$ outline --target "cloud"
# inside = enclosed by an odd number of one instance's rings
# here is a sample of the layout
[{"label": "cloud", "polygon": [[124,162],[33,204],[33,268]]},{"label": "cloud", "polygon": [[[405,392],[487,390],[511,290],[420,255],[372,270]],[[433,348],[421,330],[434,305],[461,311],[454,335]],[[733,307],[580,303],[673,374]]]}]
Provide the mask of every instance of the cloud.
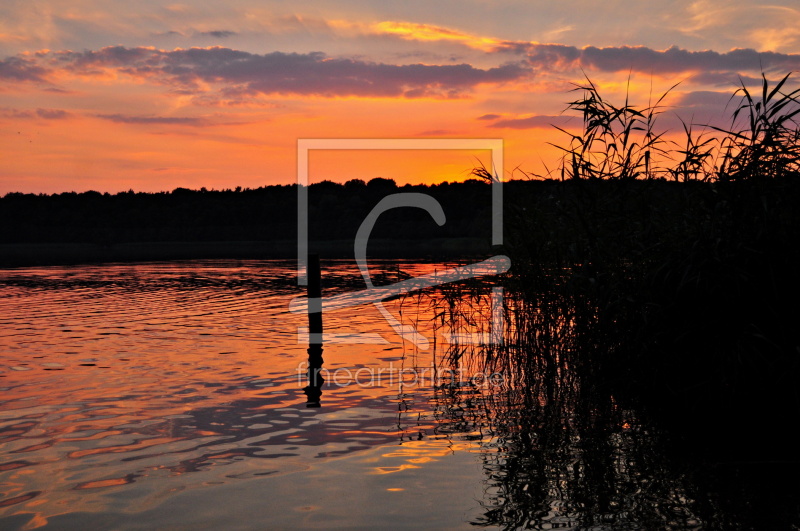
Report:
[{"label": "cloud", "polygon": [[478,117],[477,120],[494,120],[502,117],[498,114],[485,114],[483,115]]},{"label": "cloud", "polygon": [[148,124],[171,125],[185,125],[196,126],[203,125],[207,122],[202,118],[188,117],[172,117],[150,116],[141,116],[117,114],[96,114],[95,116],[99,118],[117,123],[134,124]]},{"label": "cloud", "polygon": [[[321,97],[440,98],[461,98],[479,86],[547,80],[548,71],[580,76],[579,69],[609,72],[635,71],[655,75],[681,75],[695,83],[733,86],[740,76],[746,81],[757,78],[746,75],[764,71],[768,74],[800,70],[800,55],[740,49],[722,53],[711,51],[694,52],[674,47],[664,50],[626,46],[602,48],[504,41],[482,56],[481,62],[505,60],[496,66],[478,66],[466,62],[442,64],[376,62],[354,57],[333,57],[321,52],[293,53],[275,52],[260,54],[218,46],[168,50],[146,47],[115,46],[83,51],[39,52],[0,59],[0,79],[12,82],[34,82],[62,86],[71,77],[134,78],[138,81],[169,87],[172,93],[205,100],[245,100],[262,95],[313,96]],[[426,35],[439,35],[431,30]]]},{"label": "cloud", "polygon": [[216,38],[225,38],[233,36],[238,35],[238,33],[234,31],[224,30],[215,30],[213,31],[207,31],[201,32],[197,35],[204,36],[210,36]]},{"label": "cloud", "polygon": [[49,120],[59,120],[68,118],[72,117],[72,114],[66,111],[58,109],[50,109],[38,108],[36,111],[36,115],[41,118]]},{"label": "cloud", "polygon": [[446,41],[455,42],[474,49],[485,51],[493,51],[507,41],[489,37],[482,37],[452,29],[434,25],[394,21],[384,21],[372,25],[369,30],[376,34],[395,36],[406,40],[427,41]]},{"label": "cloud", "polygon": [[[591,69],[610,72],[633,71],[646,73],[671,74],[686,72],[713,72],[772,71],[787,72],[800,69],[800,54],[761,52],[751,49],[736,49],[726,52],[704,51],[689,51],[675,46],[661,51],[643,46],[620,46],[599,48],[594,46],[580,47],[565,45],[500,39],[471,34],[449,28],[427,24],[395,21],[384,21],[370,25],[369,30],[374,34],[387,35],[423,43],[433,41],[455,43],[490,54],[507,53],[526,56],[530,64],[537,68],[552,70]],[[797,38],[797,33],[792,25],[780,38],[784,41]],[[778,38],[774,33],[765,31],[773,41]],[[572,26],[559,28],[559,32],[573,30]]]},{"label": "cloud", "polygon": [[170,30],[168,31],[160,32],[156,32],[150,33],[154,37],[182,37],[185,35],[182,33],[174,30]]},{"label": "cloud", "polygon": [[256,54],[222,47],[179,49],[167,51],[143,47],[131,48],[116,46],[93,51],[75,52],[69,51],[52,53],[49,57],[52,66],[80,75],[99,75],[109,70],[171,86],[184,91],[201,93],[204,86],[215,85],[228,93],[249,94],[276,94],[330,97],[345,96],[388,97],[456,97],[476,86],[485,83],[502,83],[524,78],[529,70],[516,62],[486,69],[477,68],[468,64],[429,65],[421,64],[394,65],[347,58],[332,58],[320,52]]},{"label": "cloud", "polygon": [[780,54],[772,52],[760,52],[750,49],[739,49],[724,53],[709,51],[691,52],[674,46],[664,51],[657,51],[641,47],[625,47],[610,49],[601,49],[592,47],[584,48],[581,60],[599,69],[610,71],[621,71],[631,68],[641,71],[657,71],[661,73],[675,73],[689,71],[739,71],[778,70],[785,71],[795,69],[800,65],[800,55],[788,54]]},{"label": "cloud", "polygon": [[67,111],[58,109],[40,108],[33,110],[23,110],[11,108],[0,108],[0,117],[19,119],[32,119],[59,120],[73,117],[73,114]]},{"label": "cloud", "polygon": [[569,127],[579,127],[582,123],[582,119],[577,116],[558,115],[554,116],[544,115],[537,115],[524,118],[512,118],[500,120],[490,125],[489,127],[496,128],[527,129],[551,128],[555,126],[564,128]]},{"label": "cloud", "polygon": [[[775,70],[785,72],[800,69],[800,54],[761,52],[751,49],[735,49],[727,52],[703,51],[689,51],[676,46],[663,50],[657,50],[643,46],[619,46],[599,48],[594,46],[579,47],[566,45],[500,39],[471,34],[445,27],[407,22],[386,21],[370,25],[369,29],[374,34],[387,35],[420,42],[452,42],[490,54],[507,53],[526,56],[533,67],[552,70],[567,70],[581,67],[610,72],[633,71],[649,73],[667,74],[710,71],[715,72]],[[792,25],[781,38],[781,42],[797,38],[797,34]],[[572,25],[558,29],[555,34],[573,30]],[[773,31],[765,31],[773,41],[778,38]]]},{"label": "cloud", "polygon": [[511,43],[503,47],[506,52],[525,55],[532,66],[544,69],[568,69],[580,67],[609,72],[619,72],[632,70],[638,72],[660,74],[673,74],[695,72],[742,72],[746,71],[785,72],[800,69],[800,54],[790,54],[771,52],[760,52],[750,49],[737,49],[722,53],[714,51],[690,51],[674,46],[665,50],[654,50],[650,48],[626,46],[599,48],[590,45],[584,48],[554,44]]},{"label": "cloud", "polygon": [[27,56],[13,56],[0,60],[0,80],[23,81],[43,82],[48,70],[36,63],[35,59]]},{"label": "cloud", "polygon": [[759,77],[746,75],[736,72],[698,72],[691,75],[689,79],[695,84],[722,87],[729,89],[733,87],[739,88],[743,82],[746,86],[760,85],[763,80]]}]

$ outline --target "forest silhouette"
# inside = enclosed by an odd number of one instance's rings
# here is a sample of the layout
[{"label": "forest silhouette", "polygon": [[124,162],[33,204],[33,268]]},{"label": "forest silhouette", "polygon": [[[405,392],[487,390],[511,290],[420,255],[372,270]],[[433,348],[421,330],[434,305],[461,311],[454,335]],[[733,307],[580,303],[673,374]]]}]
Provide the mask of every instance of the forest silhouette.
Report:
[{"label": "forest silhouette", "polygon": [[[10,193],[0,199],[0,242],[5,250],[0,265],[10,266],[124,260],[188,258],[291,258],[296,256],[298,205],[298,185],[274,185],[254,189],[196,190],[177,188],[171,192],[149,193],[124,192],[112,194],[91,191],[80,193],[71,192],[51,195]],[[488,184],[476,179],[455,183],[397,186],[392,179],[375,178],[367,182],[356,179],[340,184],[324,181],[308,186],[307,215],[310,241],[328,256],[352,256],[352,241],[362,221],[381,198],[393,193],[425,193],[435,198],[446,212],[447,222],[441,228],[421,209],[403,209],[383,214],[372,235],[375,244],[369,250],[389,256],[486,252],[491,228],[491,193]]]}]

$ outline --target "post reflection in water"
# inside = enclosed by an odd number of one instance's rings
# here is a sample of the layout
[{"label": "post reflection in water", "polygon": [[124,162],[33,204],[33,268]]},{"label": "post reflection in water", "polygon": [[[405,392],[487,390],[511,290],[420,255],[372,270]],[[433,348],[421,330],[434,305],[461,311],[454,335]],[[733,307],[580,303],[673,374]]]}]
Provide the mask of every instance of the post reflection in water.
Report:
[{"label": "post reflection in water", "polygon": [[322,386],[324,382],[321,372],[323,361],[322,352],[323,322],[321,298],[321,275],[319,255],[312,254],[308,256],[307,275],[307,283],[309,334],[308,363],[307,377],[309,383],[304,389],[307,399],[306,407],[311,408],[321,407]]},{"label": "post reflection in water", "polygon": [[322,387],[325,381],[321,373],[323,362],[322,354],[323,350],[321,344],[312,344],[308,349],[308,367],[307,374],[308,384],[303,390],[307,398],[306,408],[316,408],[321,407],[321,403]]}]

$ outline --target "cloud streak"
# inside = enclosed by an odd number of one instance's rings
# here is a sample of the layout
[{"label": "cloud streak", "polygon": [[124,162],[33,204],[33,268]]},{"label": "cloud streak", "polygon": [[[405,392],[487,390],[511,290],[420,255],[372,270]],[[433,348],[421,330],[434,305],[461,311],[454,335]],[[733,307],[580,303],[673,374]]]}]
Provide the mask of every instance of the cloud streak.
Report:
[{"label": "cloud streak", "polygon": [[225,38],[235,36],[239,34],[235,31],[225,30],[215,30],[213,31],[204,31],[199,33],[200,36],[204,36],[208,37],[208,36],[216,38]]},{"label": "cloud streak", "polygon": [[56,120],[61,120],[71,118],[75,115],[67,111],[59,109],[43,108],[38,108],[34,110],[27,109],[23,110],[11,108],[4,108],[0,107],[0,117],[19,119],[33,119]]},{"label": "cloud streak", "polygon": [[523,118],[508,118],[497,121],[488,126],[494,128],[525,129],[550,129],[556,126],[564,128],[573,127],[580,127],[582,124],[582,118],[577,116],[557,115],[553,116],[549,115],[536,115]]},{"label": "cloud streak", "polygon": [[96,117],[116,123],[152,125],[183,125],[198,126],[207,124],[205,119],[192,117],[175,117],[153,116],[143,116],[116,114],[95,114]]}]

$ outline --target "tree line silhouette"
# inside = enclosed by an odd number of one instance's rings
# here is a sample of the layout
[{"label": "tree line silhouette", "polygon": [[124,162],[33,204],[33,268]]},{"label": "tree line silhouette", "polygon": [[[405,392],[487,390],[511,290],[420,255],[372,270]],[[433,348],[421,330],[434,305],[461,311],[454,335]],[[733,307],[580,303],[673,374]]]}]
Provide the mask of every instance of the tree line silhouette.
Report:
[{"label": "tree line silhouette", "polygon": [[[105,246],[138,242],[198,242],[279,241],[296,239],[298,211],[298,185],[273,185],[253,189],[197,190],[178,188],[170,192],[146,193],[130,191],[113,194],[90,191],[81,193],[37,194],[9,193],[0,199],[0,243],[9,244],[33,243],[78,243]],[[341,184],[325,181],[309,185],[307,210],[310,240],[352,240],[363,220],[382,198],[392,193],[426,193],[437,199],[446,213],[447,221],[441,228],[421,209],[406,208],[387,212],[381,216],[373,233],[373,237],[406,240],[437,238],[488,238],[490,234],[491,196],[488,184],[475,179],[454,183],[398,186],[392,179],[376,178],[366,182],[356,179]]]}]

